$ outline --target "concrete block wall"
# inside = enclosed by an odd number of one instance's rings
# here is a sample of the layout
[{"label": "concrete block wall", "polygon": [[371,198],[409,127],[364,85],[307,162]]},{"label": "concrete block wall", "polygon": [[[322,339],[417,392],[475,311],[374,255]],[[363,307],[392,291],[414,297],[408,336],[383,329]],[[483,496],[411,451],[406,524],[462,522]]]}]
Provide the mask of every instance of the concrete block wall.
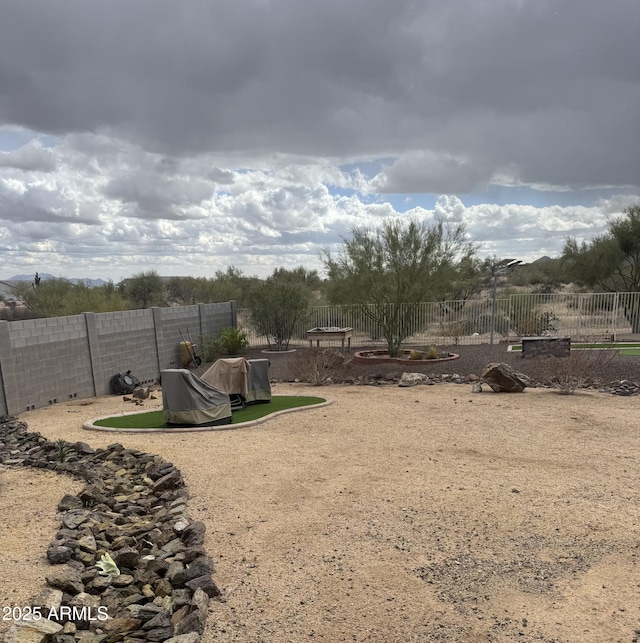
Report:
[{"label": "concrete block wall", "polygon": [[[153,382],[158,376],[158,363],[155,342],[156,333],[154,319],[154,309],[123,311],[95,314],[87,313],[87,316],[95,316],[95,347],[92,346],[93,373],[95,381],[96,395],[110,394],[110,380],[113,375],[130,370],[143,383]],[[94,339],[93,330],[90,337]]]},{"label": "concrete block wall", "polygon": [[179,352],[179,345],[182,340],[179,330],[188,342],[190,334],[194,344],[200,343],[201,330],[200,309],[198,305],[176,307],[155,309],[159,319],[158,324],[161,331],[158,335],[158,354],[160,371],[167,368],[181,368]]},{"label": "concrete block wall", "polygon": [[110,380],[113,375],[129,370],[144,383],[155,381],[163,368],[179,367],[179,328],[185,331],[188,327],[195,343],[199,342],[202,334],[214,334],[222,327],[235,325],[235,301],[191,306],[102,313],[86,313],[73,316],[9,322],[0,319],[0,415],[13,415],[52,404],[110,393]]},{"label": "concrete block wall", "polygon": [[92,396],[94,391],[88,347],[88,338],[83,314],[59,318],[50,318],[10,322],[10,339],[12,347],[12,373],[5,373],[5,395],[12,408],[11,413],[21,412],[47,404],[53,404],[71,399]]},{"label": "concrete block wall", "polygon": [[200,317],[202,321],[203,334],[214,335],[217,330],[224,327],[237,327],[237,309],[235,300],[230,302],[220,303],[205,305],[201,305]]}]

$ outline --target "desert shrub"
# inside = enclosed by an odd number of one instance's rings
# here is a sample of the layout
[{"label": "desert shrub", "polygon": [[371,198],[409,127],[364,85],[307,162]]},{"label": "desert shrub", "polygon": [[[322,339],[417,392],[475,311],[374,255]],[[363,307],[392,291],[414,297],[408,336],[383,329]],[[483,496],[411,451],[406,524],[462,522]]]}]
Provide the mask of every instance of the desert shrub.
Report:
[{"label": "desert shrub", "polygon": [[520,310],[511,320],[511,325],[512,329],[517,335],[522,337],[533,336],[543,336],[556,334],[558,330],[557,323],[559,319],[552,310],[542,311],[535,309],[530,310]]},{"label": "desert shrub", "polygon": [[201,341],[204,359],[207,362],[212,362],[221,357],[226,356],[236,356],[241,354],[249,345],[246,335],[243,331],[234,327],[226,327],[219,330],[215,336],[203,336]]},{"label": "desert shrub", "polygon": [[216,339],[224,355],[239,355],[242,351],[248,347],[248,341],[246,335],[243,331],[233,327],[226,327],[219,330]]},{"label": "desert shrub", "polygon": [[431,346],[424,352],[424,356],[423,359],[436,359],[440,357],[439,351],[438,350],[436,346]]},{"label": "desert shrub", "polygon": [[310,383],[315,386],[321,386],[342,380],[348,375],[350,368],[350,361],[345,358],[345,356],[338,352],[333,350],[312,348],[298,353],[292,362],[291,371],[294,378]]},{"label": "desert shrub", "polygon": [[461,320],[447,321],[440,322],[441,334],[446,337],[450,338],[455,345],[459,344],[462,337],[471,334],[469,331],[471,324],[469,320],[465,319],[459,319]]},{"label": "desert shrub", "polygon": [[539,372],[542,383],[553,388],[560,394],[566,395],[573,394],[576,390],[588,387],[598,383],[598,377],[616,356],[617,352],[613,350],[573,350],[568,357],[547,357],[539,358],[541,365]]},{"label": "desert shrub", "polygon": [[423,350],[410,350],[408,358],[410,360],[423,360],[436,359],[440,357],[440,353],[436,346],[431,346]]}]

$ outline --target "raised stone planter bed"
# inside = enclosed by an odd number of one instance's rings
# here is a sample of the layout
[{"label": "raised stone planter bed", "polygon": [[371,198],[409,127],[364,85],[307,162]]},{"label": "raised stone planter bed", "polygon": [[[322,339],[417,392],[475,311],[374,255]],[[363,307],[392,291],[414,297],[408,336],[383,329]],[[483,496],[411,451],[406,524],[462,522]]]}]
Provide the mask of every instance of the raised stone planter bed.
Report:
[{"label": "raised stone planter bed", "polygon": [[439,354],[442,356],[434,359],[417,360],[408,358],[411,351],[408,350],[402,351],[406,357],[390,357],[387,350],[367,350],[354,353],[354,362],[360,364],[383,364],[394,363],[406,365],[425,365],[454,360],[458,358],[459,354],[448,352]]},{"label": "raised stone planter bed", "polygon": [[[104,449],[93,449],[84,442],[67,443],[64,461],[60,461],[60,445],[27,430],[27,425],[13,418],[0,418],[0,464],[28,466],[55,471],[85,480],[87,484],[78,495],[64,495],[58,506],[61,526],[45,553],[52,569],[46,576],[47,587],[32,601],[31,606],[41,606],[43,615],[80,614],[94,618],[60,617],[16,624],[9,633],[10,640],[102,643],[160,641],[179,643],[197,643],[204,629],[209,600],[221,593],[211,578],[215,566],[203,548],[205,524],[190,520],[187,511],[187,493],[180,471],[171,463],[158,456],[112,444]],[[102,575],[96,563],[108,552],[119,568],[120,575]]]}]

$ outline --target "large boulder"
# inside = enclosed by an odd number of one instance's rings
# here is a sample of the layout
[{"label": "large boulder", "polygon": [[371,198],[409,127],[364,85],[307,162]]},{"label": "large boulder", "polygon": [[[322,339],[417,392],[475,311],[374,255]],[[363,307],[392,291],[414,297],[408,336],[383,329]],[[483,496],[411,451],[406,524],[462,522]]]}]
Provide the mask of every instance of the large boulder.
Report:
[{"label": "large boulder", "polygon": [[528,377],[523,374],[515,372],[508,364],[502,363],[493,363],[486,366],[482,373],[482,379],[496,392],[523,392],[526,386],[530,386],[530,381]]}]

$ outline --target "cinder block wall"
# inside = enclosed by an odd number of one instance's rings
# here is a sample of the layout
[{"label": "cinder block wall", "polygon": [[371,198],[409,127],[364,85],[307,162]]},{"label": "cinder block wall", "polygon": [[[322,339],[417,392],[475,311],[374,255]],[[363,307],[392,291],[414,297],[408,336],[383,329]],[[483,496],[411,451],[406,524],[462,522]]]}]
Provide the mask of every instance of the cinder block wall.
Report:
[{"label": "cinder block wall", "polygon": [[236,325],[236,308],[235,301],[191,306],[102,313],[87,313],[73,316],[9,322],[0,321],[0,414],[11,415],[76,398],[86,398],[110,393],[110,379],[115,374],[129,370],[145,384],[155,381],[163,368],[180,367],[179,357],[180,329],[185,333],[188,328],[194,342],[198,343],[202,334],[213,335],[222,327]]},{"label": "cinder block wall", "polygon": [[201,332],[200,307],[197,305],[155,309],[159,318],[158,326],[161,330],[158,349],[159,369],[174,368],[180,368],[179,351],[179,344],[182,340],[179,330],[188,342],[190,336],[195,344],[199,344]]}]

